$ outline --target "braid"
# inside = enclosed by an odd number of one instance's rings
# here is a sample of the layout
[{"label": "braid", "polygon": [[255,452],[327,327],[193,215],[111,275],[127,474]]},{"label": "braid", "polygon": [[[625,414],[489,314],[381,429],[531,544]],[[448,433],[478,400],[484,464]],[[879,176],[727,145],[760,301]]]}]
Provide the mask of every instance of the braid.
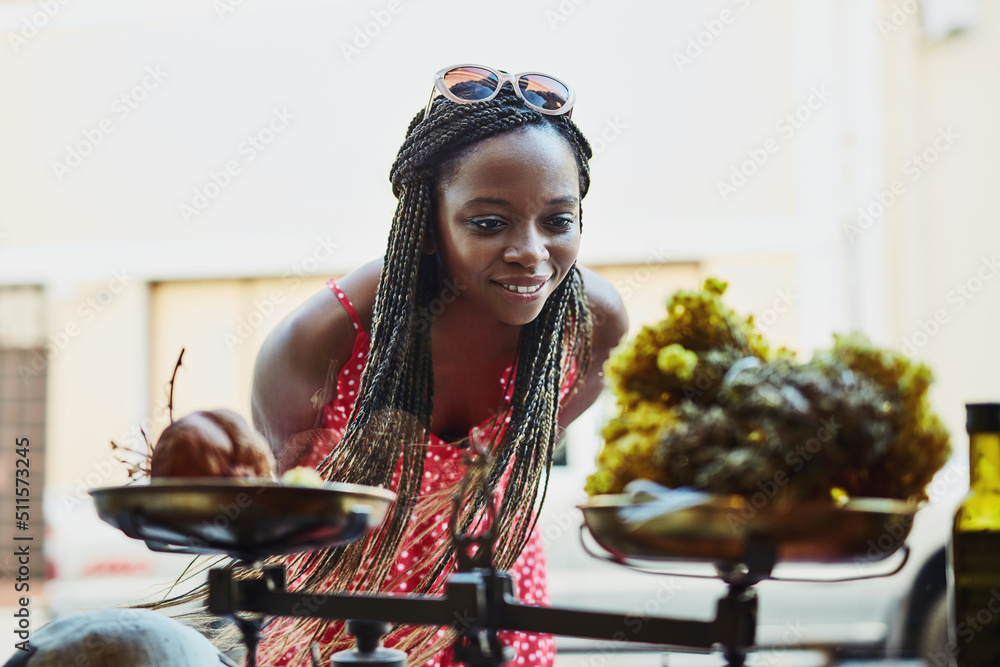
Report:
[{"label": "braid", "polygon": [[[438,99],[426,121],[422,111],[414,117],[389,175],[393,192],[398,200],[375,302],[369,358],[346,433],[319,469],[325,479],[389,487],[401,456],[402,463],[395,502],[378,530],[345,547],[288,558],[291,572],[309,572],[298,589],[321,593],[336,590],[386,591],[398,573],[391,571],[414,512],[430,515],[449,506],[450,498],[422,499],[418,507],[433,408],[433,382],[430,327],[419,325],[440,285],[436,259],[422,251],[431,228],[435,189],[444,159],[486,138],[524,126],[549,126],[567,140],[577,160],[581,199],[589,188],[590,145],[575,125],[565,116],[548,116],[529,109],[504,88],[492,101],[461,105]],[[591,321],[580,272],[575,266],[549,299],[536,320],[522,327],[515,359],[513,400],[496,415],[489,445],[493,463],[488,478],[493,489],[506,477],[511,493],[505,493],[497,516],[495,567],[509,569],[520,555],[534,528],[536,500],[544,498],[557,432],[560,390],[573,364],[582,379],[590,362]],[[399,648],[419,648],[409,659],[418,665],[453,639],[449,632],[437,639],[437,628],[421,628],[402,637]],[[428,573],[412,593],[427,593],[454,560],[454,547],[450,540],[438,540]],[[464,509],[459,523],[463,529],[483,523],[486,498],[477,495]],[[312,637],[302,648],[299,662],[307,661],[307,647],[329,628],[326,620],[301,618],[296,625]],[[325,660],[333,649],[329,643],[324,650]]]}]

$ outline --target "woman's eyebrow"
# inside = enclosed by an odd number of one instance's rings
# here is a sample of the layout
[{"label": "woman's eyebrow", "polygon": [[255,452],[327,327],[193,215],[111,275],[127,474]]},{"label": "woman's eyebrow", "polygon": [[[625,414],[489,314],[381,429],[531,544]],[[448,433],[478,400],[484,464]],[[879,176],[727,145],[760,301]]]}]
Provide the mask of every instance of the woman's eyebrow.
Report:
[{"label": "woman's eyebrow", "polygon": [[571,204],[575,204],[579,203],[579,197],[574,195],[568,195],[560,197],[548,201],[547,205]]},{"label": "woman's eyebrow", "polygon": [[[489,204],[509,207],[512,205],[510,201],[500,198],[488,197],[475,197],[465,202],[463,207],[467,207],[479,204]],[[572,195],[567,195],[548,200],[545,204],[550,206],[564,204],[577,204],[579,201],[579,197]]]},{"label": "woman's eyebrow", "polygon": [[469,200],[464,203],[463,207],[467,207],[479,204],[490,204],[504,206],[511,206],[511,202],[502,198],[484,197],[476,197]]}]

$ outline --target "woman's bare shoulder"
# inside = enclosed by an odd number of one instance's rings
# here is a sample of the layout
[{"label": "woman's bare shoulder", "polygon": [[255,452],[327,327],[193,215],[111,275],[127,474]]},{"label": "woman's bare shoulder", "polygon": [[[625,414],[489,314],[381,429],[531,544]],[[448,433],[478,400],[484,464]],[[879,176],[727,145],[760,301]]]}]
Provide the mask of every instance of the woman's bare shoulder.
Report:
[{"label": "woman's bare shoulder", "polygon": [[604,388],[603,375],[603,367],[612,350],[620,341],[628,329],[628,318],[623,302],[616,288],[607,280],[592,270],[580,266],[592,318],[593,330],[590,367],[578,386],[564,404],[560,412],[560,426],[565,427],[592,405]]},{"label": "woman's bare shoulder", "polygon": [[594,334],[593,344],[596,352],[600,349],[609,350],[617,344],[628,330],[628,316],[620,294],[611,282],[591,269],[580,266],[586,292],[593,320]]},{"label": "woman's bare shoulder", "polygon": [[[276,452],[292,434],[313,428],[318,415],[316,399],[350,356],[358,333],[348,313],[330,289],[324,289],[311,297],[281,320],[263,343],[255,362],[251,402],[255,426],[268,438]],[[370,329],[371,317],[381,260],[366,265],[337,281],[337,285],[354,305],[366,329]]]}]

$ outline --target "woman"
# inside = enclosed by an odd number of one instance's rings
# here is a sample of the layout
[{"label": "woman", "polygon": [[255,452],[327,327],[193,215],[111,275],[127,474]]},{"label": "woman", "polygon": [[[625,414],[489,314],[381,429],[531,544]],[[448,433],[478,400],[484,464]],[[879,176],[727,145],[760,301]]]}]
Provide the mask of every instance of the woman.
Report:
[{"label": "woman", "polygon": [[[533,510],[560,431],[592,404],[602,389],[601,366],[627,327],[620,296],[606,280],[576,264],[582,228],[580,202],[589,188],[589,145],[570,119],[573,93],[556,79],[538,74],[512,76],[485,67],[459,66],[439,71],[428,107],[413,118],[390,175],[398,203],[385,256],[362,267],[317,294],[281,322],[262,347],[255,370],[252,400],[254,423],[268,437],[282,471],[300,465],[316,466],[327,479],[390,487],[399,498],[380,530],[343,549],[301,555],[289,562],[290,587],[319,592],[344,589],[407,593],[440,593],[446,574],[454,569],[454,552],[446,529],[449,495],[461,476],[470,435],[477,434],[491,453],[490,485],[499,492],[495,565],[512,571],[521,601],[547,604],[540,540],[533,526]],[[324,658],[344,647],[341,624],[283,617],[267,627],[260,651],[260,664],[305,664],[311,643],[321,644]],[[410,664],[450,664],[448,633],[436,628],[403,628],[386,642],[410,651]],[[508,632],[500,635],[518,651],[517,664],[550,665],[554,646],[550,637]],[[477,496],[463,517],[464,526],[480,525],[485,499]]]}]

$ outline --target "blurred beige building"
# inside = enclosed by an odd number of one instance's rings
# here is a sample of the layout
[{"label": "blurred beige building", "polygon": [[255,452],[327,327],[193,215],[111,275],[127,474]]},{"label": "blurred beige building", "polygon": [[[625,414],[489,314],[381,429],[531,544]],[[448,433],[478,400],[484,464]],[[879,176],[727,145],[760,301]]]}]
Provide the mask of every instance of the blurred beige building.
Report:
[{"label": "blurred beige building", "polygon": [[[186,351],[175,389],[174,413],[226,406],[246,414],[255,351],[280,318],[334,277],[381,253],[394,206],[386,177],[409,118],[425,103],[434,70],[455,62],[480,62],[512,71],[548,70],[572,83],[580,96],[575,118],[595,146],[592,191],[585,202],[582,260],[619,285],[635,329],[660,318],[667,294],[714,274],[731,282],[727,300],[738,311],[755,313],[770,339],[803,352],[830,344],[832,332],[860,329],[882,344],[907,349],[936,371],[935,404],[963,447],[964,402],[1000,397],[999,227],[994,221],[996,154],[1000,147],[1000,7],[996,3],[895,0],[720,0],[709,3],[518,2],[493,5],[446,2],[274,2],[263,0],[137,4],[114,0],[79,3],[51,1],[0,4],[0,246],[0,470],[11,471],[15,437],[31,437],[33,474],[44,475],[44,494],[71,511],[90,487],[124,482],[126,468],[114,460],[109,441],[142,450],[140,428],[153,440],[166,423],[166,386],[181,348]],[[604,404],[575,429],[569,465],[584,474],[590,469]],[[0,500],[0,544],[11,540],[11,483]]]}]

